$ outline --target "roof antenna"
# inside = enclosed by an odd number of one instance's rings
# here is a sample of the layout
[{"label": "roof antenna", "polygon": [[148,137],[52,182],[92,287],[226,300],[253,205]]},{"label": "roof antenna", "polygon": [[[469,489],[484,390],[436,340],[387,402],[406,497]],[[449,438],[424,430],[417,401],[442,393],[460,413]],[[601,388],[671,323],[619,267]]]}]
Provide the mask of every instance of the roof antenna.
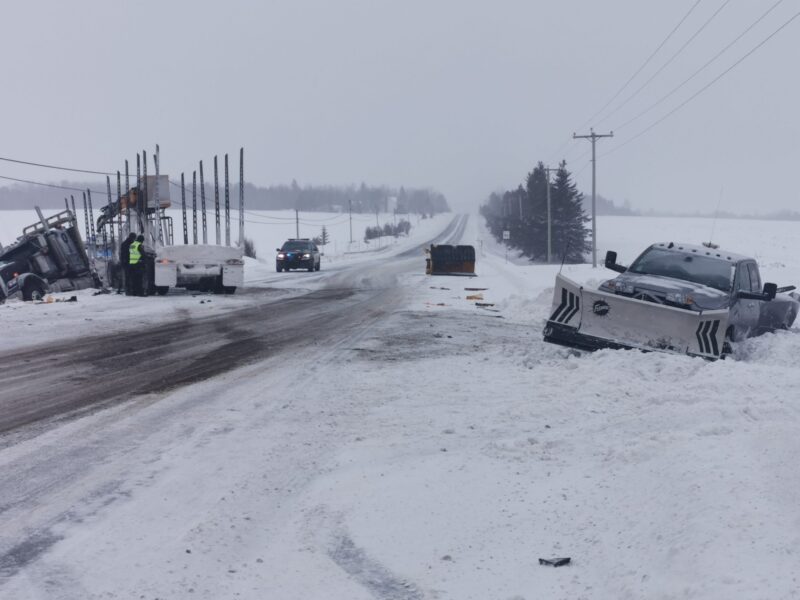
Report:
[{"label": "roof antenna", "polygon": [[558,274],[561,274],[570,246],[571,240],[570,241],[568,238],[566,247],[563,254],[561,263]]},{"label": "roof antenna", "polygon": [[709,241],[707,243],[703,243],[703,245],[709,248],[718,248],[718,245],[713,244],[713,240],[717,219],[718,219],[719,211],[723,199],[724,191],[724,184],[720,189],[720,194],[717,206],[715,211],[713,220],[711,233]]}]

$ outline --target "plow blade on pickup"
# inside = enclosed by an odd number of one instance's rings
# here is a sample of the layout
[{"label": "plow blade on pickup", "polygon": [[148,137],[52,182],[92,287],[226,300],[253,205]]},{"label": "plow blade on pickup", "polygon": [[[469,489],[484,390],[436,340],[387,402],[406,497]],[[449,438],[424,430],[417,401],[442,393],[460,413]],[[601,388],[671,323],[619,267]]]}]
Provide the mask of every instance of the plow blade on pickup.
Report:
[{"label": "plow blade on pickup", "polygon": [[586,350],[606,348],[669,352],[717,359],[722,355],[729,310],[694,311],[638,299],[584,288],[559,274],[556,278],[552,311],[544,330],[545,341]]}]

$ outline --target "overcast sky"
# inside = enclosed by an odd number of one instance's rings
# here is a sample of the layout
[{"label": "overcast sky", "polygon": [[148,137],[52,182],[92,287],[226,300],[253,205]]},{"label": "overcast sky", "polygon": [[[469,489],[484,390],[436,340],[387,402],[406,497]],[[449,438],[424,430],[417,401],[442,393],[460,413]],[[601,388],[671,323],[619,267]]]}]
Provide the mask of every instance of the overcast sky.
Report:
[{"label": "overcast sky", "polygon": [[[4,4],[0,40],[4,66],[0,156],[100,170],[116,170],[139,150],[161,145],[163,170],[173,175],[196,168],[196,161],[246,147],[246,180],[263,185],[297,180],[301,184],[381,183],[439,188],[455,207],[473,207],[494,190],[515,187],[539,159],[553,165],[565,157],[582,191],[592,189],[587,141],[569,141],[573,132],[615,130],[615,138],[598,141],[598,193],[641,209],[714,211],[722,194],[722,209],[755,212],[800,207],[794,175],[800,162],[798,114],[800,107],[800,17],[710,88],[651,131],[609,155],[603,156],[660,118],[721,73],[800,10],[800,0],[784,0],[747,35],[696,78],[649,113],[626,125],[627,121],[664,96],[760,17],[776,0],[701,0],[680,28],[606,111],[589,122],[655,50],[697,1],[583,0],[553,2],[445,0],[349,0],[96,2],[51,0]],[[76,176],[0,163],[0,175],[52,181]],[[650,84],[607,119],[601,120],[646,82],[722,6],[722,10]]]}]

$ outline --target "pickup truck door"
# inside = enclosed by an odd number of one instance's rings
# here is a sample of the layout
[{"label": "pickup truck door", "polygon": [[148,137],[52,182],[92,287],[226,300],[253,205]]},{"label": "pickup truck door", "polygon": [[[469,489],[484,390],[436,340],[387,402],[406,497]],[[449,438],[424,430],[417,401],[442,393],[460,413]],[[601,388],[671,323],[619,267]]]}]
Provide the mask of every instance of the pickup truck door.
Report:
[{"label": "pickup truck door", "polygon": [[[742,262],[737,265],[734,282],[734,288],[731,307],[729,324],[734,327],[734,341],[739,341],[756,334],[758,325],[762,301],[738,297],[739,291],[752,292],[760,292],[760,289],[754,289],[748,262]],[[759,286],[761,281],[756,281],[754,285]]]}]

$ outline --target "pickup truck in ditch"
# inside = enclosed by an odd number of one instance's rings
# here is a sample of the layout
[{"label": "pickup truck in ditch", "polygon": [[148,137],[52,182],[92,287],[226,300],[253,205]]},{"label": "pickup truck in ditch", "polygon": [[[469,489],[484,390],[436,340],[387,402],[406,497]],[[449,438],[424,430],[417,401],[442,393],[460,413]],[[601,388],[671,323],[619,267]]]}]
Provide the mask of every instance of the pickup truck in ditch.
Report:
[{"label": "pickup truck in ditch", "polygon": [[632,348],[680,353],[715,359],[731,353],[731,343],[768,332],[790,328],[800,310],[799,295],[793,292],[794,286],[779,287],[773,283],[762,283],[757,261],[753,258],[722,250],[711,244],[695,245],[669,242],[650,245],[628,268],[618,264],[616,252],[607,252],[605,266],[621,275],[605,281],[595,290],[585,288],[559,274],[556,279],[553,308],[544,330],[545,341],[588,350],[603,348]]}]

